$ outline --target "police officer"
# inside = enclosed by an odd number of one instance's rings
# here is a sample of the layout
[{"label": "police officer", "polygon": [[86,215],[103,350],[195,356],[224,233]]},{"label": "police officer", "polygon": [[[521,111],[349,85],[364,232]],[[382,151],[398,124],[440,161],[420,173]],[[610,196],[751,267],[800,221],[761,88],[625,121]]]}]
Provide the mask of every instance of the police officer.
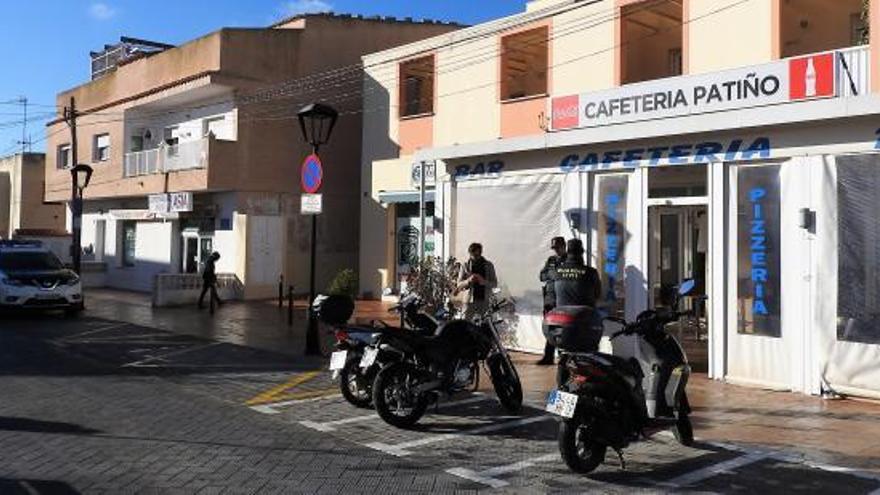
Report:
[{"label": "police officer", "polygon": [[[551,248],[555,254],[549,257],[541,270],[539,277],[540,281],[544,284],[542,289],[543,295],[543,310],[545,315],[556,306],[556,295],[555,290],[556,270],[565,261],[566,247],[565,239],[562,237],[554,237],[551,241]],[[548,341],[545,345],[543,358],[536,363],[539,365],[553,365],[555,356],[555,347]]]},{"label": "police officer", "polygon": [[582,242],[578,239],[570,239],[567,244],[565,261],[556,269],[556,277],[554,285],[557,306],[588,306],[594,308],[601,295],[601,282],[597,270],[592,267],[586,265],[584,258],[584,250]]}]

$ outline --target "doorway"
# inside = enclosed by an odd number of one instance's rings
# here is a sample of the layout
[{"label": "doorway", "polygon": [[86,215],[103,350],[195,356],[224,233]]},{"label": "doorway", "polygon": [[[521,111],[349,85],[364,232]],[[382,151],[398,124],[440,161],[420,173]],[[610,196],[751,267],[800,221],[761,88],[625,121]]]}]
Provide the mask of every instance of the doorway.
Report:
[{"label": "doorway", "polygon": [[188,229],[183,231],[182,235],[183,241],[183,251],[181,272],[189,274],[201,273],[208,258],[213,253],[213,237],[199,233],[198,229]]},{"label": "doorway", "polygon": [[684,280],[693,279],[696,283],[694,290],[683,299],[681,305],[682,309],[694,310],[694,315],[671,325],[671,329],[685,348],[694,371],[704,372],[708,370],[708,340],[707,293],[708,223],[708,206],[700,204],[674,205],[674,201],[667,200],[663,206],[648,206],[649,303],[652,308],[670,306],[677,288]]}]

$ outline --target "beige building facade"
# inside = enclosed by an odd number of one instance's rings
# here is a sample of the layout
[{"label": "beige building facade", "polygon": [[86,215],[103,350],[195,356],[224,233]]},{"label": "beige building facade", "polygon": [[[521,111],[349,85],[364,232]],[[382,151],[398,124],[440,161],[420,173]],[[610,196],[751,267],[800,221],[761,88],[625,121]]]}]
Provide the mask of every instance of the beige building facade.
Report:
[{"label": "beige building facade", "polygon": [[[77,111],[77,162],[91,165],[95,172],[86,191],[82,224],[85,259],[105,267],[108,286],[141,291],[153,291],[158,276],[199,272],[213,250],[221,254],[218,271],[234,275],[247,299],[276,295],[280,276],[300,294],[308,291],[309,218],[300,215],[300,163],[311,151],[304,142],[295,113],[308,103],[323,102],[335,107],[341,115],[330,144],[322,148],[324,213],[318,218],[318,289],[323,288],[340,269],[357,269],[360,146],[361,138],[361,55],[458,29],[454,24],[320,14],[293,17],[266,28],[220,30],[173,48],[154,43],[156,51],[125,59],[117,67],[103,68],[93,81],[57,94],[58,106],[69,106],[74,100]],[[73,165],[70,125],[60,117],[47,126],[46,201],[64,202],[70,199],[70,175],[66,169]]]},{"label": "beige building facade", "polygon": [[0,239],[10,239],[21,233],[49,235],[63,233],[65,229],[65,207],[59,203],[48,203],[44,201],[44,177],[45,155],[41,153],[20,153],[0,159]]},{"label": "beige building facade", "polygon": [[[512,347],[535,352],[542,350],[540,271],[552,236],[579,237],[588,247],[588,260],[603,276],[603,310],[633,318],[646,309],[663,304],[668,291],[687,277],[697,280],[696,296],[686,303],[703,315],[692,322],[694,346],[707,352],[709,376],[736,383],[816,394],[833,392],[880,397],[880,326],[878,249],[880,237],[870,214],[878,205],[870,189],[880,176],[877,137],[880,30],[866,31],[867,24],[880,25],[880,3],[855,0],[546,0],[528,2],[523,13],[364,57],[365,106],[382,110],[365,114],[361,219],[361,289],[368,297],[398,292],[416,253],[464,259],[468,243],[481,242],[497,270],[501,287],[517,301],[517,316],[510,329]],[[419,169],[433,170],[426,194],[429,215],[422,232],[415,177]],[[635,343],[626,340],[615,343],[626,353]]]}]

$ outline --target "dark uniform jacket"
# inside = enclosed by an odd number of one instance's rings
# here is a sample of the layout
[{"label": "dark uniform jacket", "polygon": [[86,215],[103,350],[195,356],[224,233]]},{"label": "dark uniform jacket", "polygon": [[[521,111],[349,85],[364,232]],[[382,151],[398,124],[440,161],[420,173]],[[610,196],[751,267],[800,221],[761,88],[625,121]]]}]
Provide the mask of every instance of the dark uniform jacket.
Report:
[{"label": "dark uniform jacket", "polygon": [[563,263],[564,259],[555,255],[548,258],[540,273],[540,281],[544,283],[543,290],[543,302],[545,310],[549,310],[556,306],[555,280],[557,276],[556,269]]},{"label": "dark uniform jacket", "polygon": [[585,264],[582,259],[570,257],[555,270],[557,275],[554,286],[556,297],[556,306],[588,306],[595,307],[601,295],[601,282],[597,270]]}]

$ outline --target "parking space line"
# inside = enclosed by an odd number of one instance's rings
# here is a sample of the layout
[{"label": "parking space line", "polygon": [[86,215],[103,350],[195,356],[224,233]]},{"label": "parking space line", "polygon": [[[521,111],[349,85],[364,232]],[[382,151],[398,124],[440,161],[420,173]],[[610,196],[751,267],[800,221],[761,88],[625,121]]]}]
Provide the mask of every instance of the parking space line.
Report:
[{"label": "parking space line", "polygon": [[754,452],[730,460],[708,466],[685,474],[664,482],[657,483],[657,485],[674,489],[686,487],[721,474],[728,473],[750,464],[756,463],[769,457],[768,453]]},{"label": "parking space line", "polygon": [[554,453],[534,458],[503,466],[499,466],[482,471],[476,472],[466,468],[456,468],[448,469],[446,472],[453,475],[479,483],[484,484],[492,488],[501,488],[509,485],[509,482],[495,478],[496,476],[521,471],[537,464],[560,460],[560,454]]},{"label": "parking space line", "polygon": [[[298,404],[340,398],[343,396],[338,393],[333,393],[328,395],[320,395],[316,397],[305,398],[293,400],[288,400],[281,402],[274,402],[266,404],[250,406],[251,409],[266,414],[279,414],[283,411],[277,409]],[[336,392],[335,388],[331,391]]]},{"label": "parking space line", "polygon": [[[300,421],[300,425],[322,432],[328,432],[335,431],[337,426],[353,423],[371,420],[380,418],[376,413],[359,416],[338,420],[326,422]],[[480,402],[487,400],[488,398],[482,395],[452,402],[441,404],[444,407],[449,407],[463,405]]]},{"label": "parking space line", "polygon": [[267,390],[248,400],[245,404],[251,406],[270,404],[279,400],[279,396],[291,389],[310,381],[322,374],[323,370],[315,370],[297,374],[288,381]]},{"label": "parking space line", "polygon": [[105,331],[124,327],[131,325],[128,323],[118,323],[82,332],[77,333],[72,335],[62,337],[56,340],[66,341],[72,339],[78,338],[82,336]]},{"label": "parking space line", "polygon": [[147,363],[164,359],[169,357],[182,355],[188,353],[205,349],[224,344],[220,342],[216,342],[205,345],[191,347],[155,356],[122,365],[123,368],[128,367],[154,367],[160,365],[151,365]]},{"label": "parking space line", "polygon": [[391,445],[380,442],[369,443],[365,446],[392,455],[400,457],[412,455],[410,449],[466,436],[483,434],[517,427],[543,421],[553,420],[555,417],[548,415],[540,415],[531,417],[491,424],[469,430],[456,433],[450,433],[442,434],[418,440]]}]

